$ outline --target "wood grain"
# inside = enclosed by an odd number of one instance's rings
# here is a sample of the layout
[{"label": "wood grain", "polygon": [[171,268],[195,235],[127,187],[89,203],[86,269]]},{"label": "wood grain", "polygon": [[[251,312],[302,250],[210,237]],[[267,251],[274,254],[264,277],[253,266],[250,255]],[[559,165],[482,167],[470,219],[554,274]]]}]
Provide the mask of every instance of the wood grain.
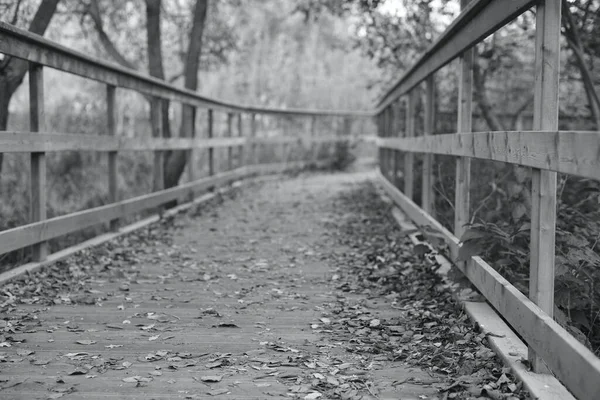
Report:
[{"label": "wood grain", "polygon": [[[30,155],[30,167],[31,171],[30,182],[30,222],[42,221],[46,219],[46,207],[47,195],[46,178],[47,174],[46,169],[46,156],[45,152],[32,152]],[[45,127],[44,86],[43,66],[36,64],[30,64],[29,69],[30,122],[30,130],[33,132],[43,132]],[[43,261],[47,256],[48,252],[47,245],[43,240],[35,244],[32,249],[34,261]]]},{"label": "wood grain", "polygon": [[[493,307],[508,321],[511,326],[545,361],[556,375],[578,399],[595,399],[600,390],[600,359],[571,335],[542,310],[498,273],[487,263],[479,257],[471,257],[472,262],[458,265],[465,275],[486,298]],[[451,248],[459,246],[459,240],[436,220],[427,214],[410,199],[397,189],[380,174],[378,180],[395,203],[399,207],[420,227],[427,227],[440,233]]]}]

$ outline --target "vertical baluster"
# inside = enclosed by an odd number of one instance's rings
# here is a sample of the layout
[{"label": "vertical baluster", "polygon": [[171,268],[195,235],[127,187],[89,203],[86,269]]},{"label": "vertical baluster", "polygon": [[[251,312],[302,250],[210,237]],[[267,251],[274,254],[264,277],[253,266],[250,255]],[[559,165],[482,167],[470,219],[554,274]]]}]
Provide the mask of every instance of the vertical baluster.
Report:
[{"label": "vertical baluster", "polygon": [[[30,204],[31,222],[43,221],[47,218],[46,211],[46,157],[45,152],[35,152],[30,155],[31,178],[30,187]],[[44,84],[43,73],[43,68],[41,65],[30,63],[29,70],[30,120],[30,132],[45,132]],[[32,248],[34,261],[42,261],[46,259],[48,253],[47,242],[41,242],[36,244]]]},{"label": "vertical baluster", "polygon": [[248,158],[248,164],[257,164],[257,155],[256,142],[253,141],[256,139],[257,130],[256,132],[256,114],[252,112],[251,117],[251,124],[250,135],[249,140],[251,140],[250,149],[250,154]]},{"label": "vertical baluster", "polygon": [[[531,225],[529,298],[552,318],[554,309],[554,287],[556,200],[557,173],[544,170],[532,169],[532,206]],[[536,35],[534,105],[534,130],[558,131],[560,50],[561,0],[545,0],[538,4],[536,12]],[[534,372],[544,373],[549,371],[541,359],[530,347],[528,356]]]},{"label": "vertical baluster", "polygon": [[312,116],[311,119],[310,125],[311,147],[311,151],[310,155],[311,159],[310,161],[314,163],[318,162],[318,153],[319,145],[316,141],[316,116]]},{"label": "vertical baluster", "polygon": [[[433,155],[425,153],[423,161],[422,196],[422,209],[431,215],[433,215],[434,210],[433,173]],[[435,106],[434,102],[435,90],[435,79],[433,74],[427,78],[426,82],[424,120],[424,136],[431,135],[434,133],[435,125]]]},{"label": "vertical baluster", "polygon": [[[396,150],[394,153],[394,166],[393,175],[394,179],[392,182],[395,187],[399,187],[400,182],[400,178],[401,160],[402,155],[400,151]],[[401,129],[401,111],[403,103],[399,98],[395,103],[396,104],[395,113],[394,137],[400,137],[403,133]]]},{"label": "vertical baluster", "polygon": [[[150,119],[151,123],[152,135],[154,139],[162,138],[163,134],[162,119],[162,99],[154,96],[151,101]],[[153,177],[153,191],[158,191],[163,189],[164,176],[163,165],[163,151],[159,150],[154,150]]]},{"label": "vertical baluster", "polygon": [[[227,120],[226,137],[231,138],[232,138],[232,134],[233,114],[231,113],[227,113]],[[233,161],[233,146],[228,146],[227,149],[227,165],[228,165],[227,169],[230,170],[232,169]]]},{"label": "vertical baluster", "polygon": [[[389,180],[390,178],[390,164],[389,164],[391,149],[385,148],[382,155],[384,160],[382,160],[384,175]],[[389,124],[390,118],[390,108],[388,107],[384,110],[383,121],[383,128],[382,133],[385,138],[390,138],[390,128]]]},{"label": "vertical baluster", "polygon": [[[244,158],[244,146],[242,146],[244,145],[238,146],[238,161],[236,167],[237,168],[238,168],[244,164],[245,164],[243,160]],[[238,132],[238,137],[242,138],[243,136],[243,125],[242,114],[241,112],[237,114],[238,116],[237,120],[238,126],[237,128]]]},{"label": "vertical baluster", "polygon": [[[377,134],[379,138],[384,138],[384,130],[383,132],[385,114],[385,110],[384,110],[378,114],[376,118]],[[384,150],[382,147],[378,147],[378,164],[380,172],[384,177],[385,175],[384,164],[383,160],[384,156]]]},{"label": "vertical baluster", "polygon": [[[470,133],[472,130],[472,114],[473,70],[474,54],[473,49],[469,49],[461,55],[459,67],[460,71],[459,82],[457,126],[458,133]],[[470,201],[471,159],[467,157],[457,157],[456,164],[455,214],[454,227],[454,234],[460,239],[465,230],[465,224],[469,223]],[[461,0],[461,7],[464,8],[469,2],[469,0]],[[458,255],[456,251],[452,256],[457,259]]]},{"label": "vertical baluster", "polygon": [[[208,148],[208,160],[209,176],[210,176],[214,175],[215,171],[214,170],[214,149],[212,146]],[[207,135],[209,139],[213,139],[213,110],[208,108],[207,112],[208,130]]]},{"label": "vertical baluster", "polygon": [[[395,126],[397,115],[395,108],[395,102],[392,102],[389,107],[388,133],[388,137],[392,138],[396,136],[396,131]],[[393,184],[396,179],[396,155],[399,151],[392,149],[388,149],[389,154],[388,159],[389,157],[388,165],[389,163],[389,181]]]},{"label": "vertical baluster", "polygon": [[[108,199],[110,203],[114,203],[118,201],[118,191],[117,168],[117,159],[118,151],[110,151],[107,153],[108,161]],[[112,85],[107,85],[106,88],[107,114],[107,132],[109,136],[116,136],[116,87]],[[118,229],[119,220],[110,220],[110,229],[114,231]]]},{"label": "vertical baluster", "polygon": [[[408,104],[406,118],[406,137],[414,137],[416,128],[416,107],[418,99],[418,92],[416,88],[413,88],[408,95]],[[409,199],[413,200],[414,180],[414,155],[411,151],[404,154],[404,193]]]},{"label": "vertical baluster", "polygon": [[[194,147],[192,144],[187,151],[188,167],[188,179],[190,183],[196,180],[196,167],[195,152]],[[188,105],[186,106],[190,108],[190,117],[188,122],[189,126],[187,128],[189,131],[189,137],[195,140],[196,134],[196,122],[197,110],[196,106]],[[190,201],[194,199],[194,195],[192,192]]]}]

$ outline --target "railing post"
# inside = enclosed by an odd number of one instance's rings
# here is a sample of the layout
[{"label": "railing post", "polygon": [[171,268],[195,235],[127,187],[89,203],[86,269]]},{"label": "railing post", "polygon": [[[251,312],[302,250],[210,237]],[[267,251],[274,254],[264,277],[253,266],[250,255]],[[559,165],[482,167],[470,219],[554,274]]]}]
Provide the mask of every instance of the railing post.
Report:
[{"label": "railing post", "polygon": [[[188,168],[188,179],[190,183],[196,180],[196,172],[195,153],[193,145],[187,150]],[[197,110],[196,106],[191,105],[187,105],[190,109],[191,112],[188,128],[190,132],[189,137],[193,139],[196,137],[196,120]],[[192,201],[195,195],[191,192],[191,199]],[[181,122],[184,123],[184,121]]]},{"label": "railing post", "polygon": [[[245,153],[244,150],[244,145],[240,145],[239,147],[238,145],[238,162],[236,166],[236,168],[237,168],[246,163],[243,161]],[[243,136],[243,127],[242,112],[238,113],[238,117],[237,121],[238,125],[237,129],[238,131],[238,135],[241,139]]]},{"label": "railing post", "polygon": [[[117,151],[110,151],[107,153],[108,159],[108,199],[109,203],[114,203],[118,201],[118,191],[117,168]],[[107,132],[109,136],[116,136],[116,87],[113,85],[107,85],[106,88],[107,116]],[[118,229],[119,220],[110,220],[110,230],[114,231]]]},{"label": "railing post", "polygon": [[[433,174],[433,155],[426,153],[423,158],[422,193],[422,207],[424,211],[433,216],[434,209]],[[435,125],[435,106],[434,102],[435,90],[435,79],[433,74],[426,79],[424,122],[424,136],[431,135],[434,133]]]},{"label": "railing post", "polygon": [[[394,153],[394,161],[393,178],[394,178],[392,182],[395,187],[399,187],[400,183],[399,174],[401,166],[401,159],[402,153],[396,150]],[[399,98],[396,103],[396,108],[395,112],[396,116],[395,119],[396,123],[394,127],[395,133],[394,137],[399,137],[403,133],[401,130],[401,112],[402,102]]]},{"label": "railing post", "polygon": [[[151,101],[150,118],[152,134],[153,138],[161,138],[163,130],[162,127],[162,99],[154,96]],[[158,191],[163,189],[164,176],[163,165],[163,151],[159,150],[154,150],[153,177],[153,191]]]},{"label": "railing post", "polygon": [[[408,95],[408,102],[406,120],[406,137],[414,137],[416,128],[416,107],[418,99],[418,92],[416,88],[413,88]],[[411,151],[404,154],[404,193],[409,199],[413,200],[414,180],[414,155]]]},{"label": "railing post", "polygon": [[250,134],[248,139],[251,141],[250,148],[250,153],[248,156],[248,164],[257,164],[257,159],[256,144],[254,141],[256,138],[256,115],[255,113],[251,113],[251,115]]},{"label": "railing post", "polygon": [[[382,173],[389,181],[389,153],[391,150],[387,148],[383,148],[381,155],[381,165]],[[382,117],[382,137],[387,138],[389,137],[389,107],[386,107],[383,112]]]},{"label": "railing post", "polygon": [[[229,112],[228,114],[227,112],[227,120],[226,137],[231,138],[233,137],[232,132],[233,114]],[[228,167],[227,168],[228,170],[232,170],[233,160],[233,147],[231,146],[227,146],[227,163]]]},{"label": "railing post", "polygon": [[[472,48],[463,53],[460,59],[458,105],[457,130],[459,133],[470,133],[472,130],[472,113],[473,71],[474,53]],[[454,224],[454,233],[456,237],[461,238],[465,230],[465,224],[469,223],[470,201],[471,159],[467,157],[458,157],[456,161],[455,215]],[[464,9],[470,0],[461,0],[461,7]],[[452,256],[455,260],[458,256],[457,248]]]},{"label": "railing post", "polygon": [[[545,170],[532,169],[532,196],[529,298],[551,317],[553,316],[554,304],[556,200],[557,173]],[[558,131],[560,52],[561,0],[546,0],[538,3],[536,13],[536,20],[534,102],[534,130]],[[547,373],[548,369],[541,358],[530,348],[528,357],[534,372]]]},{"label": "railing post", "polygon": [[[45,152],[30,153],[31,178],[30,187],[30,204],[31,222],[43,221],[47,218],[46,211],[46,157]],[[30,120],[30,132],[45,132],[44,84],[43,73],[43,68],[40,64],[29,63],[29,70]],[[33,261],[42,261],[46,259],[48,252],[47,242],[41,242],[32,246],[33,253]]]},{"label": "railing post", "polygon": [[[208,129],[207,133],[208,139],[212,139],[213,137],[213,110],[208,108],[207,113]],[[209,176],[215,175],[214,174],[214,149],[212,146],[208,148],[208,162]]]},{"label": "railing post", "polygon": [[[382,139],[384,135],[383,132],[385,110],[383,110],[375,117],[375,121],[377,130],[377,136]],[[378,159],[377,162],[379,169],[380,173],[385,176],[383,165],[383,158],[384,150],[382,147],[378,147],[377,150]]]},{"label": "railing post", "polygon": [[[395,165],[397,151],[389,148],[388,153],[388,177],[389,181],[393,184],[396,178],[395,179],[396,163]],[[397,117],[395,112],[394,103],[391,103],[388,108],[388,114],[389,112],[387,128],[388,132],[387,134],[390,138],[395,136],[395,122]]]},{"label": "railing post", "polygon": [[311,118],[310,125],[311,148],[310,153],[310,158],[311,158],[310,162],[315,163],[318,161],[318,152],[319,144],[315,141],[316,139],[316,116],[313,115]]}]

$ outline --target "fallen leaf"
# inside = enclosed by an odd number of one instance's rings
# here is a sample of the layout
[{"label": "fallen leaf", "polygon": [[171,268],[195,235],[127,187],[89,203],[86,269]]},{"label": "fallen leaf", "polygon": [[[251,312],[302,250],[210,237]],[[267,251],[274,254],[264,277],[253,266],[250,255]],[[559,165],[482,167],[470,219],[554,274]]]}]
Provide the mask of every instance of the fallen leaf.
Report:
[{"label": "fallen leaf", "polygon": [[94,340],[89,340],[83,339],[85,340],[77,340],[76,343],[82,345],[92,345],[98,343]]},{"label": "fallen leaf", "polygon": [[212,383],[219,382],[221,381],[223,376],[215,375],[213,376],[203,376],[200,378],[202,382],[210,382]]},{"label": "fallen leaf", "polygon": [[223,388],[219,389],[217,389],[210,391],[209,391],[206,393],[212,396],[215,396],[229,393],[229,389]]}]

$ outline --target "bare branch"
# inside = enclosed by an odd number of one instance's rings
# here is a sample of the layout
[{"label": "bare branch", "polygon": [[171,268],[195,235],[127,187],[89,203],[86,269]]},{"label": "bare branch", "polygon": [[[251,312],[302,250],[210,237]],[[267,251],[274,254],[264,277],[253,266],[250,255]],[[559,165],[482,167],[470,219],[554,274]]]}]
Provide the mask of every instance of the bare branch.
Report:
[{"label": "bare branch", "polygon": [[123,66],[133,69],[137,69],[136,65],[125,58],[119,51],[104,29],[99,7],[98,0],[91,0],[87,11],[93,22],[95,29],[104,48],[115,61]]}]

